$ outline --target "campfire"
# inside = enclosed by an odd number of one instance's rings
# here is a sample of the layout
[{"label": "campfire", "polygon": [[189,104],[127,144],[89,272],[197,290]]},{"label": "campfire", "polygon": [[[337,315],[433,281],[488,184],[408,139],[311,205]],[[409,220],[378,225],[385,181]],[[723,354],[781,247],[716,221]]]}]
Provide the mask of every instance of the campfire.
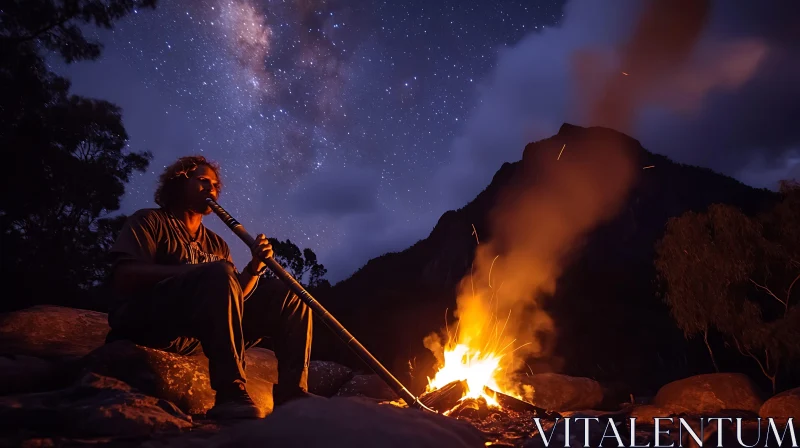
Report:
[{"label": "campfire", "polygon": [[500,370],[499,366],[502,356],[492,353],[484,353],[470,348],[468,344],[456,344],[452,349],[444,351],[445,364],[436,374],[434,378],[429,380],[427,392],[431,392],[454,383],[463,384],[463,396],[459,399],[484,399],[488,405],[499,406],[493,395],[487,394],[484,389],[495,391],[500,390],[495,379]]},{"label": "campfire", "polygon": [[504,373],[501,363],[504,356],[503,352],[484,352],[471,348],[469,343],[450,343],[443,351],[444,364],[437,372],[433,378],[428,378],[429,382],[427,389],[420,399],[425,405],[446,415],[459,416],[466,413],[471,416],[486,415],[490,409],[497,411],[505,410],[528,411],[543,415],[548,412],[524,401],[515,392],[499,387],[500,379]]},{"label": "campfire", "polygon": [[421,402],[428,407],[445,415],[467,421],[487,435],[489,441],[486,445],[514,446],[536,432],[533,417],[553,418],[558,416],[523,400],[515,391],[514,383],[508,376],[515,352],[519,347],[514,348],[515,339],[503,338],[504,325],[468,325],[484,322],[471,319],[462,314],[459,322],[462,332],[454,337],[449,337],[444,345],[436,334],[426,337],[425,345],[432,350],[440,364],[433,378],[429,377],[426,392],[419,397]]},{"label": "campfire", "polygon": [[428,377],[428,385],[425,392],[420,399],[425,405],[446,415],[480,417],[486,416],[492,411],[527,411],[542,415],[547,412],[526,402],[507,385],[512,384],[506,376],[506,366],[511,365],[509,357],[522,346],[512,349],[515,339],[508,341],[503,339],[505,325],[501,328],[495,319],[491,325],[467,320],[467,323],[478,323],[471,326],[480,330],[469,332],[462,329],[462,333],[469,336],[449,337],[445,345],[441,345],[437,336],[433,335],[426,339],[426,346],[433,350],[440,362],[440,366],[433,378]]},{"label": "campfire", "polygon": [[[456,287],[456,311],[444,321],[457,322],[452,333],[448,327],[425,338],[424,345],[437,359],[436,370],[428,375],[428,388],[419,398],[423,404],[445,415],[465,419],[483,431],[505,441],[521,440],[539,430],[531,426],[534,417],[552,418],[558,415],[536,406],[536,393],[522,376],[534,370],[527,365],[533,360],[537,371],[557,369],[558,357],[554,352],[558,334],[555,321],[548,313],[546,304],[554,295],[563,270],[582,247],[590,231],[618,215],[635,177],[635,166],[624,148],[613,142],[599,142],[588,145],[568,145],[567,140],[554,140],[540,145],[537,151],[528,151],[515,177],[493,199],[494,206],[481,226],[471,226],[475,243],[471,266]],[[477,228],[483,227],[490,230],[488,239],[479,240]]]}]

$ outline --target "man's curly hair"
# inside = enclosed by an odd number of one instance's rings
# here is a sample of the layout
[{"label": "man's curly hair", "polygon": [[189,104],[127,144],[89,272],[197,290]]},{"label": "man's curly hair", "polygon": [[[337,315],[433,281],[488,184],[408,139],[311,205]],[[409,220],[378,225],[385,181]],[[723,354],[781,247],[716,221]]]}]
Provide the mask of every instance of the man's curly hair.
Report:
[{"label": "man's curly hair", "polygon": [[192,172],[200,166],[204,165],[213,170],[219,181],[220,189],[222,184],[219,165],[215,162],[209,161],[204,156],[197,155],[182,157],[165,169],[160,176],[154,198],[156,203],[163,208],[171,208],[183,200],[183,186],[186,180],[190,178]]}]

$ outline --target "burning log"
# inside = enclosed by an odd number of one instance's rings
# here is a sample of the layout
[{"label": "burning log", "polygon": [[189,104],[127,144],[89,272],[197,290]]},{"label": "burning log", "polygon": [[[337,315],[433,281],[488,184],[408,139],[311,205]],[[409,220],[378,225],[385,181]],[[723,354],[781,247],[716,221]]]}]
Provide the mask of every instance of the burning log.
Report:
[{"label": "burning log", "polygon": [[470,398],[460,401],[449,413],[450,416],[455,417],[463,417],[475,419],[481,419],[487,417],[490,411],[486,401],[482,396],[476,399]]},{"label": "burning log", "polygon": [[484,393],[494,398],[501,407],[518,412],[533,412],[536,416],[549,418],[562,417],[558,414],[533,405],[527,402],[496,391],[484,385]]},{"label": "burning log", "polygon": [[420,396],[420,401],[426,406],[437,411],[442,412],[448,411],[457,405],[459,401],[467,393],[467,382],[463,380],[459,381],[454,381],[442,387],[430,392],[427,392]]}]

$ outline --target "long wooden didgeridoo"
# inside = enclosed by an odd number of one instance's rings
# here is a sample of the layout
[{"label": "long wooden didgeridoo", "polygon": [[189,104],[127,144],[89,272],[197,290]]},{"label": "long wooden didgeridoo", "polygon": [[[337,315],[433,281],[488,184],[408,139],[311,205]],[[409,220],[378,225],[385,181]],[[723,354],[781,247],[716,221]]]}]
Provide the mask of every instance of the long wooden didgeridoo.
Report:
[{"label": "long wooden didgeridoo", "polygon": [[[392,389],[410,406],[416,408],[432,412],[436,412],[426,406],[415,396],[395,377],[345,328],[312,296],[308,293],[304,287],[273,258],[261,259],[272,272],[286,284],[289,288],[295,294],[352,350]],[[209,197],[205,200],[218,217],[251,249],[255,244],[255,238],[248,233],[243,226],[215,201]]]}]

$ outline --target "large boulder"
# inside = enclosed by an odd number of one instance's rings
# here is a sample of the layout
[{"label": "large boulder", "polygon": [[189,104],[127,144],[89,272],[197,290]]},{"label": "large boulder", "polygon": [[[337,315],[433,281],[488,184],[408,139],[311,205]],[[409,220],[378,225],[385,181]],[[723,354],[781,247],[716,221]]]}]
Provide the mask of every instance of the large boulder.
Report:
[{"label": "large boulder", "polygon": [[[186,357],[138,346],[124,341],[104,344],[109,329],[105,313],[58,306],[42,305],[0,315],[0,394],[48,390],[64,386],[86,371],[119,379],[148,394],[171,401],[189,414],[202,414],[213,405],[214,393],[209,387],[207,358],[201,355]],[[277,383],[277,360],[271,351],[259,348],[252,348],[246,352],[248,389],[258,405],[268,412],[272,409],[272,384]]]},{"label": "large boulder", "polygon": [[[145,393],[168,400],[188,414],[203,414],[213,406],[215,393],[210,387],[208,361],[204,355],[183,356],[136,345],[127,341],[119,341],[101,346],[82,360],[83,370],[119,379]],[[277,360],[271,351],[260,348],[250,348],[245,355],[248,390],[256,404],[266,412],[271,412],[273,407],[272,392],[272,385],[277,383]]]},{"label": "large boulder", "polygon": [[571,376],[553,373],[536,374],[517,377],[517,392],[524,400],[542,408],[553,411],[562,411],[594,409],[600,405],[603,400],[603,388],[598,382],[589,378]]},{"label": "large boulder", "polygon": [[32,392],[57,388],[66,386],[70,381],[69,375],[65,375],[58,363],[43,359],[24,355],[0,356],[0,395]]},{"label": "large boulder", "polygon": [[17,311],[0,314],[0,355],[24,355],[47,359],[62,360],[78,359],[104,344],[109,328],[107,322],[107,314],[93,311],[58,306],[40,305]]},{"label": "large boulder", "polygon": [[481,432],[465,422],[440,415],[386,404],[377,404],[363,399],[335,397],[328,399],[308,399],[291,402],[278,408],[273,414],[262,420],[250,421],[223,428],[219,434],[209,437],[189,435],[180,437],[164,443],[147,443],[147,447],[169,446],[240,447],[346,447],[434,447],[438,448],[459,447],[484,447],[486,440]]},{"label": "large boulder", "polygon": [[339,389],[336,395],[346,397],[363,397],[381,400],[395,400],[400,397],[376,374],[362,374],[354,376]]},{"label": "large boulder", "polygon": [[662,418],[689,413],[688,410],[679,406],[662,407],[646,404],[633,406],[630,413],[630,417],[636,418],[637,423],[653,425],[655,422],[655,418]]},{"label": "large boulder", "polygon": [[701,414],[716,413],[723,410],[738,410],[758,413],[763,401],[757,388],[746,375],[735,373],[715,373],[694,376],[675,381],[667,384],[660,388],[653,400],[652,405],[663,408],[680,410],[688,413]]},{"label": "large boulder", "polygon": [[326,361],[315,361],[310,362],[309,368],[308,383],[309,392],[318,395],[326,397],[330,397],[336,394],[343,385],[352,379],[353,375],[353,371],[349,368],[334,362]]},{"label": "large boulder", "polygon": [[168,432],[193,428],[192,418],[167,401],[145,395],[133,390],[130,386],[120,381],[89,373],[70,387],[56,391],[0,397],[0,438],[8,441],[29,438],[36,436],[83,437],[142,437],[158,432]]},{"label": "large boulder", "polygon": [[784,419],[793,418],[795,422],[800,423],[800,388],[794,388],[775,395],[764,402],[759,411],[759,416],[763,418],[769,418]]}]

